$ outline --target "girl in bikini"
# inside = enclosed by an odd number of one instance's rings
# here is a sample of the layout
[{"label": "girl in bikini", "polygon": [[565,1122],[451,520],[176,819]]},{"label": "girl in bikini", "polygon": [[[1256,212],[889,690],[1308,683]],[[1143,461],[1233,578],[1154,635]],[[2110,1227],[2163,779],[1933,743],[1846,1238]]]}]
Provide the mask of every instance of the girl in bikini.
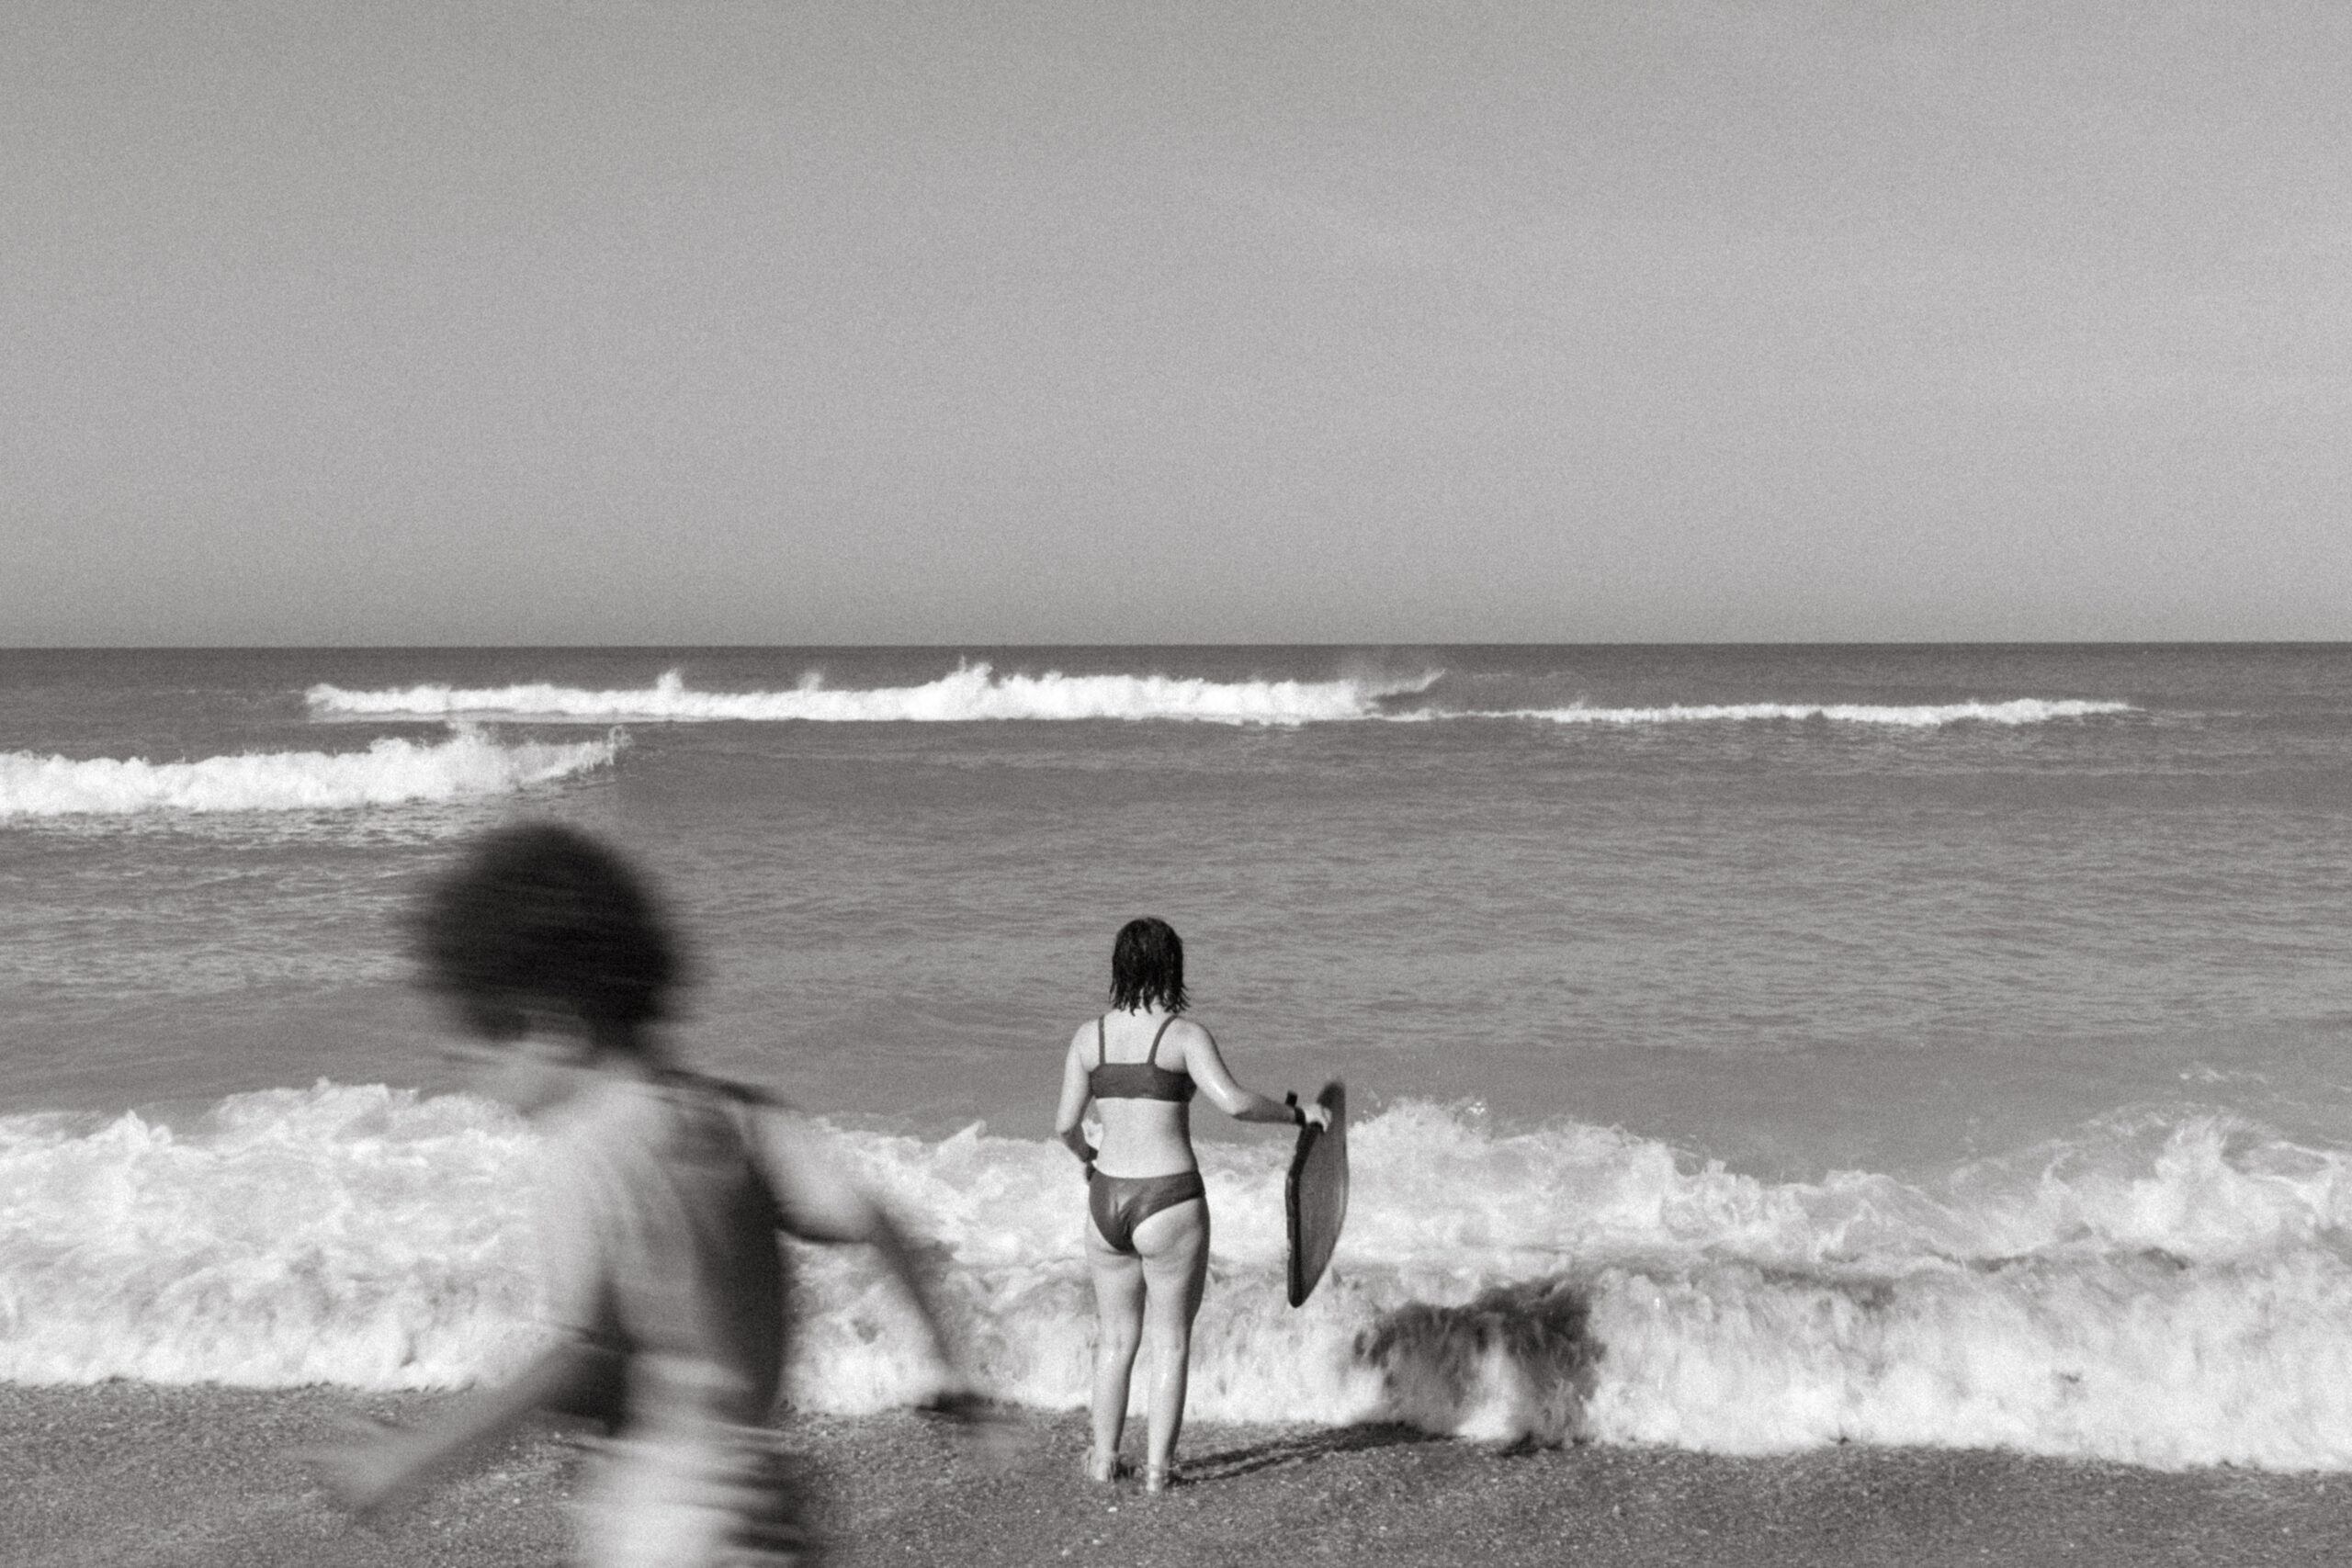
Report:
[{"label": "girl in bikini", "polygon": [[[1087,1168],[1090,1216],[1085,1243],[1099,1310],[1088,1474],[1107,1483],[1125,1472],[1118,1458],[1133,1362],[1146,1336],[1153,1348],[1145,1486],[1155,1493],[1170,1485],[1186,1393],[1190,1335],[1205,1283],[1211,1230],[1205,1195],[1189,1135],[1189,1104],[1197,1089],[1231,1117],[1246,1122],[1328,1124],[1326,1109],[1274,1100],[1241,1087],[1230,1075],[1209,1032],[1187,1018],[1181,940],[1165,921],[1147,917],[1125,924],[1114,942],[1110,1011],[1079,1028],[1067,1053],[1056,1133]],[[1101,1148],[1087,1144],[1081,1122],[1090,1103],[1100,1108]]]}]

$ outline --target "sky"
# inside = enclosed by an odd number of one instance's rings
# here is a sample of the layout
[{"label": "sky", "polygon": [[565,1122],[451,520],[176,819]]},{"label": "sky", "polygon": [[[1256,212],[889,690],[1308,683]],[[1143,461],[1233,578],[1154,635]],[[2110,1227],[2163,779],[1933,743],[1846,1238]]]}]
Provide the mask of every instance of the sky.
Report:
[{"label": "sky", "polygon": [[1620,3],[848,4],[19,0],[0,29],[0,646],[2352,638],[2352,8],[2326,5]]}]

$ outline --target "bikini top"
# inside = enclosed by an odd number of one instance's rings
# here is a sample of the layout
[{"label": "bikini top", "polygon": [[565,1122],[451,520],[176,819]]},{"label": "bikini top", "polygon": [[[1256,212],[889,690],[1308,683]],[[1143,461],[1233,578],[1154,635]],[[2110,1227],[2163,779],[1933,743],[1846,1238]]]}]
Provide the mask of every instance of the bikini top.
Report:
[{"label": "bikini top", "polygon": [[1159,1066],[1156,1058],[1159,1041],[1175,1018],[1166,1018],[1153,1036],[1146,1062],[1138,1063],[1108,1064],[1104,1021],[1098,1017],[1098,1064],[1089,1074],[1090,1090],[1095,1099],[1142,1099],[1184,1103],[1193,1099],[1197,1087],[1188,1074]]}]

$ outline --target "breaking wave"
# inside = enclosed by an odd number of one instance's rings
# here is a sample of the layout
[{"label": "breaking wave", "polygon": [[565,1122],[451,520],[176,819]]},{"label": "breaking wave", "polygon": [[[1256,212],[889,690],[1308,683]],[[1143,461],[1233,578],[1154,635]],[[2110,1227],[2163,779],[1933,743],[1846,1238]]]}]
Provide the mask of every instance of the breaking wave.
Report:
[{"label": "breaking wave", "polygon": [[[1195,1346],[1192,1409],[1212,1420],[1400,1420],[1476,1438],[1662,1443],[1740,1454],[1839,1442],[1977,1446],[2150,1463],[2352,1469],[2352,1182],[2346,1160],[2212,1114],[2121,1116],[2028,1154],[1965,1168],[1928,1187],[1855,1171],[1804,1184],[1758,1181],[1623,1132],[1570,1124],[1506,1135],[1474,1112],[1403,1101],[1352,1129],[1356,1182],[1348,1230],[1326,1282],[1302,1310],[1283,1304],[1281,1150],[1272,1143],[1202,1146],[1218,1240]],[[324,1382],[370,1388],[448,1386],[499,1369],[533,1344],[523,1193],[533,1134],[480,1100],[328,1084],[232,1098],[186,1132],[130,1114],[107,1122],[51,1115],[0,1118],[0,1379],[51,1384],[126,1378],[274,1385]],[[974,1129],[940,1140],[837,1132],[839,1156],[938,1245],[952,1335],[988,1393],[1035,1406],[1083,1404],[1094,1314],[1080,1247],[1080,1188],[1060,1146]],[[921,1372],[913,1334],[860,1249],[805,1249],[791,1398],[805,1408],[855,1413],[913,1398]]]},{"label": "breaking wave", "polygon": [[2033,698],[1915,705],[1764,703],[1649,706],[1460,707],[1430,694],[1443,676],[1436,671],[1408,679],[1223,682],[1151,674],[998,674],[986,663],[966,665],[934,682],[909,687],[834,690],[811,674],[792,691],[710,692],[689,689],[674,670],[642,690],[592,690],[541,682],[475,689],[433,684],[368,692],[318,683],[305,693],[311,710],[323,716],[505,719],[587,722],[790,721],[858,723],[1117,719],[1283,726],[1370,720],[1511,719],[1619,726],[1818,719],[1832,722],[1928,728],[1968,722],[2016,726],[2134,711],[2126,703]]},{"label": "breaking wave", "polygon": [[1255,681],[1226,682],[1154,675],[995,674],[987,664],[975,664],[920,686],[854,690],[829,689],[813,674],[791,691],[731,693],[689,691],[676,671],[662,675],[650,689],[594,691],[540,683],[475,690],[429,684],[390,691],[356,692],[320,683],[305,694],[313,711],[330,715],[439,717],[492,716],[600,722],[643,721],[963,722],[998,720],[1159,719],[1243,725],[1289,725],[1376,716],[1381,697],[1420,688],[1431,676],[1416,682]]},{"label": "breaking wave", "polygon": [[499,795],[595,769],[613,762],[620,739],[568,743],[502,743],[479,733],[463,731],[435,745],[386,738],[359,752],[258,752],[169,762],[108,758],[77,760],[20,752],[0,753],[0,818],[120,815],[162,811],[207,813],[348,808]]},{"label": "breaking wave", "polygon": [[1833,722],[1927,728],[1970,722],[2016,726],[2134,711],[2132,705],[2118,702],[2022,698],[1996,703],[1970,702],[1938,705],[1897,705],[1838,704],[1823,705],[1769,703],[1640,707],[1590,707],[1579,705],[1514,712],[1512,716],[1569,724],[1633,725],[1818,719]]}]

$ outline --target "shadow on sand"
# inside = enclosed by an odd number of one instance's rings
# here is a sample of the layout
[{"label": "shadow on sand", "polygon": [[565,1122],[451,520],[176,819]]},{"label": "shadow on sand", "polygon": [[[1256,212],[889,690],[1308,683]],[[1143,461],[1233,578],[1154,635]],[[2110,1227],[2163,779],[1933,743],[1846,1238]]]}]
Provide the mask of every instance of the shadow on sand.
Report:
[{"label": "shadow on sand", "polygon": [[1224,1480],[1326,1456],[1402,1445],[1443,1442],[1450,1439],[1399,1423],[1374,1423],[1345,1427],[1307,1429],[1238,1448],[1187,1457],[1183,1468],[1187,1479],[1194,1481]]}]

